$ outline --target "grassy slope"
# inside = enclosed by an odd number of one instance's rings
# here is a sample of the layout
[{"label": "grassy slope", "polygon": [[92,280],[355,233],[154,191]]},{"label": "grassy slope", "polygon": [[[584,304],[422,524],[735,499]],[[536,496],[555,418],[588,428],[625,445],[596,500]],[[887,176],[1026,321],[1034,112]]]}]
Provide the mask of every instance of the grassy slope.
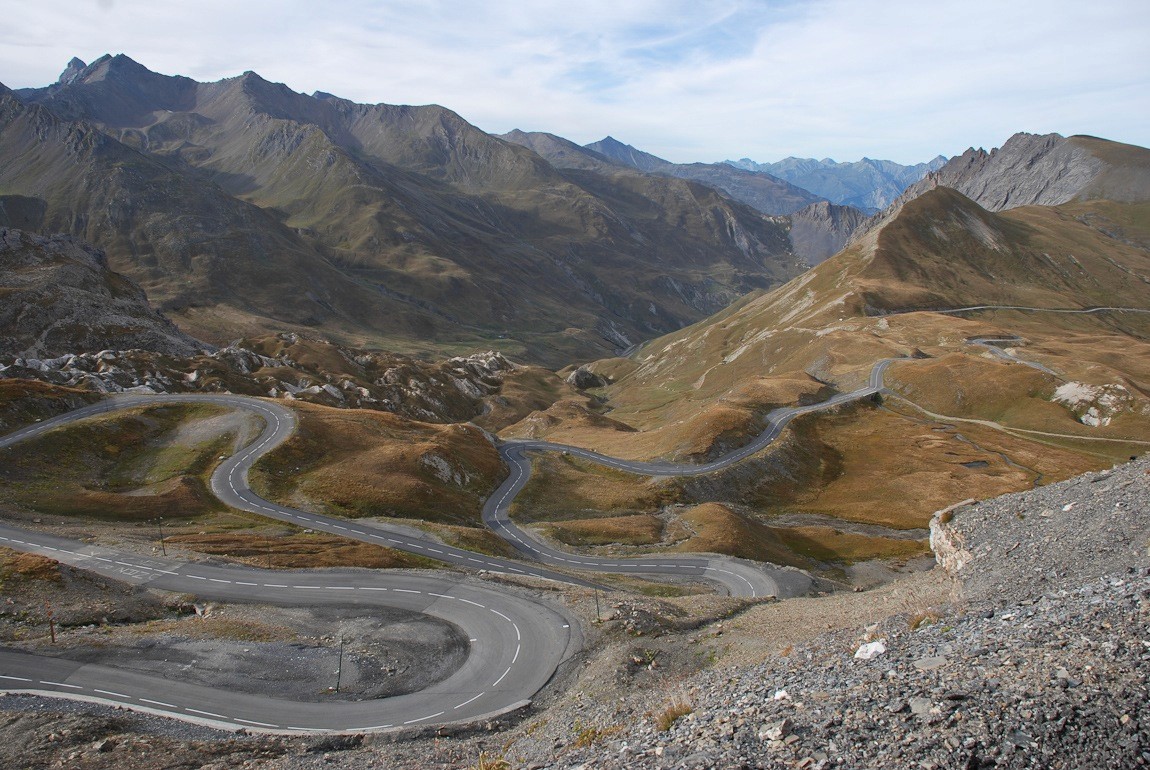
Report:
[{"label": "grassy slope", "polygon": [[478,429],[463,425],[435,425],[407,420],[388,413],[347,410],[299,404],[299,430],[286,444],[261,460],[252,471],[252,487],[270,499],[335,514],[356,517],[379,516],[423,520],[452,525],[477,526],[482,504],[504,473],[497,452]]},{"label": "grassy slope", "polygon": [[93,517],[120,522],[139,521],[161,516],[167,519],[191,518],[223,510],[209,491],[205,480],[218,455],[234,442],[234,435],[210,436],[188,444],[173,440],[179,424],[189,420],[209,420],[221,412],[214,407],[202,405],[179,405],[140,409],[108,418],[97,418],[54,431],[2,451],[5,456],[0,473],[0,486],[8,500],[31,509],[56,515]]},{"label": "grassy slope", "polygon": [[[866,312],[993,303],[1082,308],[1099,304],[1150,307],[1149,207],[1096,200],[991,215],[953,191],[939,189],[909,204],[887,228],[778,290],[749,297],[711,319],[649,343],[631,361],[605,360],[592,367],[617,380],[601,392],[614,425],[606,427],[553,410],[505,431],[532,433],[632,457],[686,456],[679,427],[696,438],[695,454],[705,454],[732,433],[731,410],[745,433],[755,430],[755,417],[774,405],[824,397],[823,381],[844,390],[859,386],[878,357],[917,356],[890,369],[887,385],[934,412],[956,418],[990,420],[1016,428],[1088,437],[1143,438],[1150,434],[1150,325],[1138,316],[1062,316],[1016,312],[985,312],[962,317],[923,312],[876,317]],[[857,408],[804,418],[794,425],[802,441],[773,450],[782,463],[767,467],[759,481],[734,472],[676,489],[674,499],[689,503],[701,489],[713,499],[747,504],[769,523],[776,513],[803,512],[901,528],[924,527],[932,511],[966,497],[988,497],[1107,465],[1143,450],[1134,445],[1009,433],[959,420],[931,419],[896,398],[885,409]],[[643,479],[620,483],[611,474],[540,459],[540,489],[560,488],[569,504],[542,514],[543,498],[523,515],[556,521],[556,535],[592,544],[616,536],[614,520],[577,525],[568,518],[625,513],[622,540],[652,538],[645,516],[655,510]],[[1108,426],[1091,427],[1078,422],[1078,413],[1050,399],[1065,381],[1123,385],[1131,397]],[[861,552],[850,536],[824,528],[794,527],[776,542],[802,556],[881,552],[873,541]],[[995,359],[966,339],[1012,335],[1024,337],[1014,345],[1018,356],[1051,366],[1061,377]]]}]

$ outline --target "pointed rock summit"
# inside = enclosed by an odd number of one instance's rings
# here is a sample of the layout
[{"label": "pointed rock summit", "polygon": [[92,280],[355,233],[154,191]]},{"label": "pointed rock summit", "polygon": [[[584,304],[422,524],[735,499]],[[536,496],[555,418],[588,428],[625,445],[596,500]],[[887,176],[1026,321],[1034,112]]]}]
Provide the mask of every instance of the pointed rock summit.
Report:
[{"label": "pointed rock summit", "polygon": [[73,57],[68,63],[58,79],[58,83],[65,85],[73,82],[87,66],[85,62],[77,57]]}]

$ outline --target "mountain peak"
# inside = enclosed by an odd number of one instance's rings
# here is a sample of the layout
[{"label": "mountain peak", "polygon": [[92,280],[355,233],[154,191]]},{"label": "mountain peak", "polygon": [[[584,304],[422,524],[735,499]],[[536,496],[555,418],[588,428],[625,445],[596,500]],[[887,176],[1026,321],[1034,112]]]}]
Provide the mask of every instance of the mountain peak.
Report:
[{"label": "mountain peak", "polygon": [[583,147],[596,152],[613,160],[646,172],[663,170],[672,165],[669,161],[637,149],[630,145],[623,143],[611,136],[608,136],[601,140]]},{"label": "mountain peak", "polygon": [[67,84],[73,82],[88,65],[78,57],[73,57],[68,63],[58,79],[58,83],[63,84]]}]

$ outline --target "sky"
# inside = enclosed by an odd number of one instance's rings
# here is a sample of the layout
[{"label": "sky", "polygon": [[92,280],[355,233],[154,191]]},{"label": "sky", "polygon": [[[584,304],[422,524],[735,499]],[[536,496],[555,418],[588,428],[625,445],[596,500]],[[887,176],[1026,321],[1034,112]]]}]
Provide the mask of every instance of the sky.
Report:
[{"label": "sky", "polygon": [[544,131],[584,144],[609,136],[678,163],[746,158],[766,163],[790,156],[856,160],[864,156],[913,163],[975,147],[998,147],[1014,132],[1085,134],[1150,147],[1150,3],[1145,0],[680,0],[326,0],[307,2],[256,0],[0,0],[0,81],[11,88],[43,86],[55,81],[73,55],[90,62],[104,53],[124,53],[154,71],[210,82],[251,70],[300,92],[324,91],[362,103],[443,104],[487,132]]}]

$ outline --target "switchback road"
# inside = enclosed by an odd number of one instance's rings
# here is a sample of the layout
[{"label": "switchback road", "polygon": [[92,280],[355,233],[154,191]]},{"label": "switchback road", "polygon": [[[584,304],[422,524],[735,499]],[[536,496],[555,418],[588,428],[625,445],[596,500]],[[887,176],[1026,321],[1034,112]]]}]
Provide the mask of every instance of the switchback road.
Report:
[{"label": "switchback road", "polygon": [[[213,725],[282,732],[317,731],[365,732],[479,719],[523,705],[550,679],[560,662],[580,646],[577,625],[555,609],[464,578],[389,571],[385,574],[361,571],[275,572],[239,567],[222,567],[135,556],[0,524],[0,545],[42,555],[121,580],[215,599],[298,605],[337,604],[385,605],[425,613],[458,625],[470,639],[471,651],[463,667],[438,685],[409,695],[356,703],[302,703],[208,688],[104,666],[83,664],[8,650],[0,652],[0,681],[7,690],[105,702]],[[523,553],[539,561],[592,572],[664,574],[703,578],[720,584],[732,595],[754,597],[803,593],[811,583],[804,573],[719,556],[645,557],[634,559],[593,559],[560,552],[540,542],[510,521],[506,510],[531,474],[527,451],[563,450],[629,472],[658,475],[696,475],[724,469],[770,445],[794,417],[873,395],[881,390],[887,359],[874,365],[867,386],[814,405],[776,409],[767,416],[767,428],[745,447],[703,465],[618,460],[583,449],[544,442],[508,442],[499,448],[513,471],[485,506],[484,518]],[[276,505],[254,494],[246,480],[253,464],[288,438],[296,426],[294,413],[278,403],[229,394],[119,395],[1,437],[0,450],[84,418],[152,404],[203,402],[258,414],[264,426],[258,437],[218,466],[211,479],[212,492],[231,506],[320,531],[395,548],[461,566],[546,578],[587,586],[595,583],[529,563],[477,554],[407,534]]]}]

